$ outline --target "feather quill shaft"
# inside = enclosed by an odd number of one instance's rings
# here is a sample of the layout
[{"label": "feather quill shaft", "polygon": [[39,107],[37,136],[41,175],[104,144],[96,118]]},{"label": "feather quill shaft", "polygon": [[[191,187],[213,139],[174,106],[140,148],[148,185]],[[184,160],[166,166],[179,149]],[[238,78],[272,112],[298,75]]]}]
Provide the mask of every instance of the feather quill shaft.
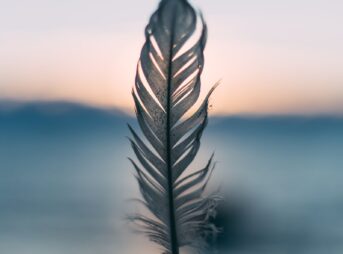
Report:
[{"label": "feather quill shaft", "polygon": [[199,17],[187,0],[162,0],[157,10],[152,16],[145,30],[146,41],[142,49],[137,69],[135,87],[132,93],[135,103],[137,119],[145,138],[144,142],[130,125],[129,128],[132,134],[131,144],[139,164],[130,159],[137,173],[136,177],[144,200],[143,203],[152,215],[151,218],[139,214],[129,217],[140,224],[142,229],[152,241],[158,244],[163,248],[164,254],[179,254],[180,247],[188,245],[200,250],[206,246],[206,236],[217,233],[215,227],[209,223],[209,218],[213,213],[218,199],[216,195],[204,196],[204,191],[213,169],[212,156],[205,168],[190,174],[186,172],[189,166],[195,157],[200,147],[200,139],[207,122],[207,116],[208,100],[214,88],[212,88],[197,111],[184,119],[183,117],[191,108],[198,99],[201,85],[200,79],[204,62],[203,52],[207,36],[207,27],[202,17],[200,18],[201,28],[201,35],[190,47],[186,48],[186,44],[195,33]]}]

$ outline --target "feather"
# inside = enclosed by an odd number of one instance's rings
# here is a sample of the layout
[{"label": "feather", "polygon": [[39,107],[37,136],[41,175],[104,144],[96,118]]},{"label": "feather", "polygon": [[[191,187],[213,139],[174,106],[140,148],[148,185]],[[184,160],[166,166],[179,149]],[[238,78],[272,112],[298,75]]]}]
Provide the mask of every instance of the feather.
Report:
[{"label": "feather", "polygon": [[[162,0],[157,10],[151,17],[145,31],[146,41],[141,51],[140,59],[138,63],[135,84],[132,93],[135,104],[137,120],[145,137],[144,142],[130,125],[129,129],[132,134],[130,141],[139,164],[130,159],[136,171],[136,176],[143,199],[143,203],[152,215],[151,217],[139,214],[133,215],[129,218],[138,223],[147,236],[161,247],[164,254],[178,254],[181,247],[190,246],[200,250],[206,246],[206,236],[215,234],[217,230],[208,220],[212,216],[219,198],[216,194],[205,196],[204,191],[213,170],[213,155],[209,160],[206,166],[202,169],[190,174],[186,172],[198,152],[200,145],[200,139],[207,123],[208,99],[215,88],[212,88],[198,109],[191,115],[186,117],[187,113],[198,100],[199,96],[201,83],[200,78],[204,63],[203,53],[207,37],[207,28],[202,16],[198,14],[186,0]],[[197,27],[197,23],[201,23],[201,33],[199,37],[192,45],[185,49],[186,45],[195,34]]]}]

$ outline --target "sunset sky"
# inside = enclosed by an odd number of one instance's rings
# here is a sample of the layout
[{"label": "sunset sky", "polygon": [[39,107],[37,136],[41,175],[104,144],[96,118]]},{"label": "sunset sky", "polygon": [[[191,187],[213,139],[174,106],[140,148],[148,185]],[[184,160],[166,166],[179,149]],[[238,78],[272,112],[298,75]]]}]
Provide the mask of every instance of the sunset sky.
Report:
[{"label": "sunset sky", "polygon": [[[207,91],[217,80],[222,80],[221,85],[212,98],[213,112],[217,114],[343,114],[343,0],[292,0],[286,1],[264,0],[242,0],[238,1],[222,0],[193,0],[192,3],[203,11],[209,27],[209,39],[205,54],[206,61],[203,77],[203,92]],[[133,85],[136,65],[141,47],[144,41],[144,29],[150,15],[157,7],[158,0],[96,0],[70,0],[66,1],[38,0],[24,1],[13,0],[3,1],[0,11],[0,99],[21,100],[65,100],[105,107],[119,107],[124,110],[132,111],[132,103],[130,91]]]}]

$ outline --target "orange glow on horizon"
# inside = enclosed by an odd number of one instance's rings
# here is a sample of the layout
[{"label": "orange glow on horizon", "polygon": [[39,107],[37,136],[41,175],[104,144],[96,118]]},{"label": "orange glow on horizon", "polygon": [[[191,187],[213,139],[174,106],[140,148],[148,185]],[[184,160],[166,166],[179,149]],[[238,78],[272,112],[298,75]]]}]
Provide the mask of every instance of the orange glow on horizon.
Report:
[{"label": "orange glow on horizon", "polygon": [[[244,22],[231,16],[237,22],[228,29],[222,21],[225,17],[215,15],[208,10],[208,25],[210,29],[209,43],[205,51],[205,65],[202,81],[202,97],[219,80],[223,80],[211,98],[212,114],[228,115],[245,114],[343,114],[343,73],[341,69],[343,58],[337,50],[299,43],[273,43],[267,40],[272,38],[267,37],[261,43],[259,36],[249,37],[239,30],[242,34],[236,32],[234,27],[240,25],[247,29]],[[33,36],[29,33],[11,33],[7,39],[0,42],[0,99],[29,100],[63,100],[83,103],[106,108],[116,107],[129,112],[133,112],[133,104],[131,95],[139,53],[144,41],[143,30],[149,12],[135,23],[130,25],[129,30],[119,28],[104,32],[58,29]]]}]

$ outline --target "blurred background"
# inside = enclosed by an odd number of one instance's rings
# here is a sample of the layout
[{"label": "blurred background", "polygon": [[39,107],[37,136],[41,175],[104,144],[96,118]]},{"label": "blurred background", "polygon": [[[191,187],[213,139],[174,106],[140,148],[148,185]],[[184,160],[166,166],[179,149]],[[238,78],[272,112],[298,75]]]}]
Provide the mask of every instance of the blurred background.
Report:
[{"label": "blurred background", "polygon": [[[141,208],[128,200],[139,195],[132,169],[126,157],[133,155],[126,138],[129,134],[125,123],[136,125],[130,91],[134,81],[136,63],[144,40],[143,29],[159,1],[153,0],[48,1],[34,0],[25,2],[15,0],[2,3],[0,14],[0,252],[8,254],[30,253],[41,254],[62,254],[159,253],[158,249],[143,237],[133,234],[124,219],[127,213]],[[202,148],[192,168],[202,167],[214,150],[217,166],[210,189],[220,185],[225,199],[213,221],[223,229],[217,240],[211,244],[221,253],[253,254],[258,253],[340,254],[343,250],[343,193],[341,185],[343,178],[343,51],[343,30],[338,27],[343,22],[341,1],[323,1],[293,0],[283,3],[268,0],[254,1],[195,0],[191,2],[203,11],[209,27],[209,42],[205,53],[206,61],[203,78],[204,93],[220,78],[223,82],[211,99],[210,122],[202,141]]]}]

